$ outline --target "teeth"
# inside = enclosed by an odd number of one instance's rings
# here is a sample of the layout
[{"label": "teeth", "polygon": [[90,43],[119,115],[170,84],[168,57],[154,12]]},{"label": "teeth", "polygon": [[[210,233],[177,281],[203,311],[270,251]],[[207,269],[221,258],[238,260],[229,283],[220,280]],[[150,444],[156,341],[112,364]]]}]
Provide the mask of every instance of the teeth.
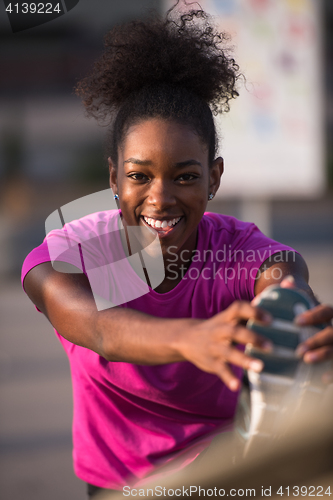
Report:
[{"label": "teeth", "polygon": [[143,218],[147,224],[154,228],[160,228],[164,229],[168,227],[169,226],[170,227],[175,225],[180,221],[181,217],[175,218],[171,220],[167,221],[165,220],[163,221],[156,219],[149,218],[144,216]]}]

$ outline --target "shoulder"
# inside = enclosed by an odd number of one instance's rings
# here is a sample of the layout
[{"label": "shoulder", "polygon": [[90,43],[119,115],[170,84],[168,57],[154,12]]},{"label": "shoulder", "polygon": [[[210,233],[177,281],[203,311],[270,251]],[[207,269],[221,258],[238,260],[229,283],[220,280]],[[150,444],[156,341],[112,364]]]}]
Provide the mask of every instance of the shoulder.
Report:
[{"label": "shoulder", "polygon": [[[206,213],[202,220],[202,225],[201,238],[199,241],[202,250],[208,249],[212,251],[214,257],[224,269],[224,279],[232,296],[240,300],[251,300],[254,296],[254,287],[258,276],[259,270],[264,263],[266,264],[271,257],[285,252],[286,258],[291,262],[295,257],[295,251],[290,247],[280,243],[264,235],[255,224],[240,221],[233,217],[210,213]],[[260,282],[264,286],[268,272],[267,272]]]},{"label": "shoulder", "polygon": [[77,235],[83,239],[85,239],[93,235],[100,235],[105,233],[108,231],[114,231],[119,229],[120,214],[120,210],[111,210],[107,211],[102,211],[89,214],[83,217],[72,220],[70,216],[66,219],[64,217],[64,225],[60,228],[56,227],[54,222],[54,227],[51,226],[47,227],[47,234],[46,238],[53,235],[55,231],[65,231],[70,234]]},{"label": "shoulder", "polygon": [[47,262],[64,262],[75,267],[81,272],[83,271],[82,264],[82,249],[84,249],[86,254],[89,249],[89,241],[95,242],[93,246],[98,248],[102,245],[95,245],[99,239],[103,244],[103,235],[116,234],[116,231],[120,228],[119,224],[120,216],[119,210],[111,210],[92,213],[81,218],[72,220],[65,219],[65,216],[61,221],[58,211],[53,212],[46,222],[46,229],[47,233],[42,244],[33,249],[28,255],[23,263],[22,274],[22,282],[29,271],[40,264]]},{"label": "shoulder", "polygon": [[[55,217],[49,222],[50,216],[46,222],[46,236],[44,240],[48,243],[49,248],[57,243],[61,246],[63,241],[64,246],[68,245],[70,246],[79,244],[104,235],[109,234],[118,230],[121,228],[120,215],[119,210],[111,210],[92,213],[80,218],[71,220],[71,215],[62,218],[61,222]],[[50,215],[54,216],[55,212]]]},{"label": "shoulder", "polygon": [[273,241],[266,237],[258,228],[255,224],[248,222],[244,222],[239,220],[234,217],[214,213],[206,212],[203,217],[200,226],[200,228],[203,239],[210,241],[213,246],[227,245],[231,248],[239,248],[248,246],[252,247],[263,246],[267,246]]},{"label": "shoulder", "polygon": [[247,231],[256,226],[252,223],[246,222],[241,221],[236,218],[232,216],[225,215],[211,212],[205,212],[202,221],[203,225],[213,230],[218,231],[224,231],[228,232],[232,234],[236,233],[240,231]]}]

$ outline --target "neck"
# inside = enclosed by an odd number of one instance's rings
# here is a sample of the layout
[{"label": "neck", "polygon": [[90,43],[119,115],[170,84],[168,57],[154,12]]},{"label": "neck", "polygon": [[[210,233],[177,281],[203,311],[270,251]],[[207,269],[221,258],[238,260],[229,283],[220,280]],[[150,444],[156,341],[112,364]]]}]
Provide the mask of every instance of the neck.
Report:
[{"label": "neck", "polygon": [[196,229],[182,247],[175,251],[174,247],[170,247],[163,254],[165,273],[164,281],[154,290],[159,293],[164,293],[173,289],[181,281],[191,264],[193,256],[197,246],[198,229]]},{"label": "neck", "polygon": [[[181,281],[191,264],[193,256],[197,246],[198,232],[197,227],[186,241],[183,246],[178,249],[174,246],[162,247],[165,276],[161,284],[154,289],[158,293],[165,293],[173,289]],[[122,218],[124,230],[120,232],[123,247],[126,255],[134,254],[143,249],[149,241],[136,241],[137,245],[133,245],[133,237],[130,246],[127,225],[123,218]],[[149,277],[145,272],[147,280],[149,283]]]}]

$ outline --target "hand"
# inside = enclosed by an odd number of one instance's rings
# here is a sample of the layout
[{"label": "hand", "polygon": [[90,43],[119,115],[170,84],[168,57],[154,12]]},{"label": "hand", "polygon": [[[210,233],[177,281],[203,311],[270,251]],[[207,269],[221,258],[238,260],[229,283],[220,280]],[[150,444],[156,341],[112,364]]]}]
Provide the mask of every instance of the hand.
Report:
[{"label": "hand", "polygon": [[[299,345],[297,349],[297,354],[307,363],[313,363],[325,361],[333,359],[333,326],[329,325]],[[333,318],[333,307],[321,304],[312,309],[305,312],[299,315],[295,318],[295,323],[301,326],[330,323]],[[288,288],[295,288],[292,277],[288,277],[281,282],[281,286]],[[323,375],[323,381],[329,383],[333,381],[333,371],[327,372]]]},{"label": "hand", "polygon": [[[298,346],[297,351],[298,355],[303,357],[304,362],[309,363],[313,363],[325,361],[333,359],[333,326],[329,325],[314,335]],[[314,325],[322,323],[329,323],[333,317],[333,308],[327,305],[319,305],[314,308],[301,314],[295,318],[295,323],[302,326],[307,325]],[[328,371],[323,376],[323,382],[328,383],[333,382],[333,371]]]},{"label": "hand", "polygon": [[263,350],[272,350],[272,343],[263,337],[249,330],[242,324],[249,319],[254,319],[269,324],[272,319],[269,314],[247,302],[236,301],[224,311],[207,320],[201,322],[192,326],[191,330],[184,332],[180,341],[180,351],[185,359],[191,362],[204,371],[218,375],[231,391],[237,391],[241,384],[239,380],[234,374],[230,364],[260,372],[264,366],[262,361],[249,356],[239,350],[235,344],[251,344]]}]

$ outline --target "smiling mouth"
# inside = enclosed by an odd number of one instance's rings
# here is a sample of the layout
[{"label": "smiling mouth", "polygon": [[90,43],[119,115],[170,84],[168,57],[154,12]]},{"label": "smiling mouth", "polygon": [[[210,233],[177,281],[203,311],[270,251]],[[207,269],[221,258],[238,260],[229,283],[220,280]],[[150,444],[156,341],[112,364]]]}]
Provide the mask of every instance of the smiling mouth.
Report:
[{"label": "smiling mouth", "polygon": [[167,231],[171,229],[177,225],[183,217],[178,217],[171,219],[167,220],[163,220],[155,219],[144,216],[142,216],[143,219],[147,225],[158,231]]}]

